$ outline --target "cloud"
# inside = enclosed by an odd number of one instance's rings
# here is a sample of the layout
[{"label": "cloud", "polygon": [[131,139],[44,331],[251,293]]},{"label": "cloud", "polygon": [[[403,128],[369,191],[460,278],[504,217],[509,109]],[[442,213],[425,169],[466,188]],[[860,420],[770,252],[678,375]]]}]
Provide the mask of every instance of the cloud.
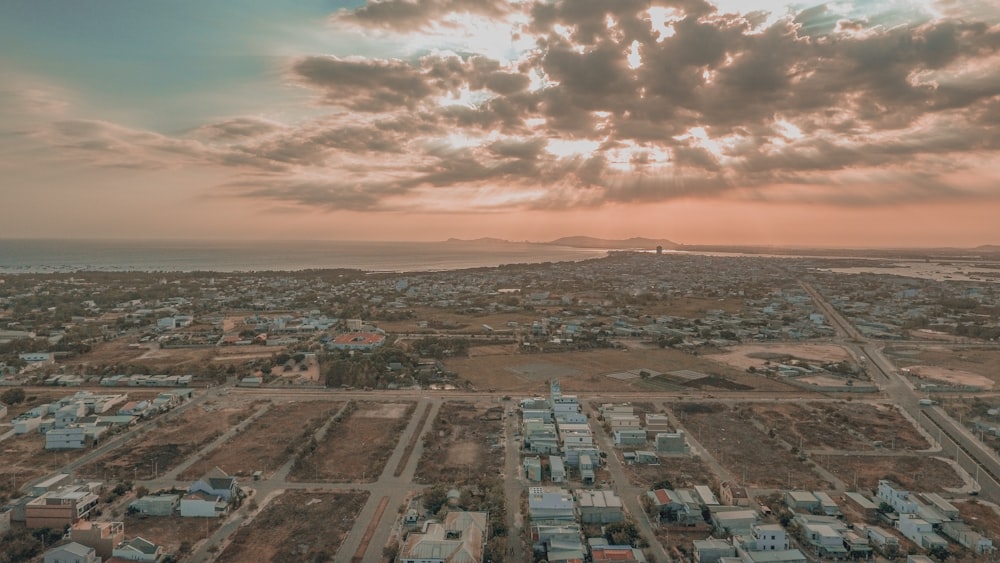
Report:
[{"label": "cloud", "polygon": [[[550,209],[699,198],[816,202],[845,206],[878,206],[918,201],[997,197],[969,177],[1000,178],[995,162],[1000,161],[1000,27],[955,2],[940,2],[941,17],[928,13],[900,25],[882,25],[903,16],[836,12],[838,6],[824,5],[790,14],[728,13],[705,1],[569,0],[509,3],[466,0],[385,0],[335,14],[332,28],[379,28],[393,56],[297,55],[286,67],[290,80],[316,94],[310,111],[297,119],[251,116],[220,119],[178,137],[140,131],[93,120],[58,120],[36,131],[37,137],[106,166],[168,166],[192,162],[231,169],[236,177],[219,192],[230,196],[305,207],[375,211],[451,208],[458,193],[475,209]],[[425,29],[447,27],[474,35],[477,16],[511,22],[509,34],[530,47],[504,58],[472,48],[403,48]]]}]

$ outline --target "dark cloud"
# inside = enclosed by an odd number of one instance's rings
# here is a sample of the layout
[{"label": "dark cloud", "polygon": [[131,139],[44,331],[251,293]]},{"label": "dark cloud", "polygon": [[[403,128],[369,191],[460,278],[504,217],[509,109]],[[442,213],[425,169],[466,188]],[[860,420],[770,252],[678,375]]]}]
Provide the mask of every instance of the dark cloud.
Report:
[{"label": "dark cloud", "polygon": [[438,22],[445,16],[456,14],[484,16],[490,18],[498,18],[509,12],[510,7],[505,0],[384,0],[371,2],[353,11],[345,10],[340,12],[335,16],[337,20],[367,27],[378,27],[404,32],[419,30]]}]

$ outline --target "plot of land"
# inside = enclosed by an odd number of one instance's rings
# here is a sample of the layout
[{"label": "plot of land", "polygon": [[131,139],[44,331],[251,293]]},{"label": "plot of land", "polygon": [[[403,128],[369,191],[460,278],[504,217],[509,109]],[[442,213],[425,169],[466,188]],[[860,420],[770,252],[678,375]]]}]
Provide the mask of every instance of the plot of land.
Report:
[{"label": "plot of land", "polygon": [[14,436],[0,443],[0,497],[13,496],[14,491],[21,488],[30,482],[52,472],[86,454],[91,449],[51,451],[44,449],[45,436],[36,432],[28,434]]},{"label": "plot of land", "polygon": [[123,518],[127,537],[139,536],[163,546],[168,553],[176,553],[183,548],[189,549],[199,541],[208,537],[218,529],[223,520],[212,518],[185,518],[178,515],[168,516],[152,516],[148,517],[126,514]]},{"label": "plot of land", "polygon": [[751,423],[752,411],[746,407],[731,408],[725,405],[710,403],[677,403],[671,407],[688,433],[701,443],[716,460],[733,474],[743,476],[748,486],[759,488],[797,487],[817,490],[828,489],[831,484],[819,478],[805,461],[791,453]]},{"label": "plot of land", "polygon": [[607,376],[625,371],[646,369],[664,373],[687,369],[712,375],[707,385],[711,388],[726,389],[726,385],[743,386],[764,391],[803,392],[798,389],[778,381],[748,374],[744,371],[713,361],[714,356],[697,356],[678,350],[635,346],[627,352],[617,349],[603,349],[586,351],[475,357],[449,359],[444,362],[447,369],[458,373],[461,378],[470,381],[475,388],[506,390],[525,392],[547,392],[546,378],[560,378],[564,392],[617,391],[640,391],[659,390],[655,383],[642,379],[621,380]]},{"label": "plot of land", "polygon": [[256,420],[231,439],[183,472],[178,478],[185,480],[194,480],[216,466],[231,475],[248,476],[255,470],[275,470],[287,461],[295,451],[295,444],[305,443],[322,424],[341,408],[342,403],[332,403],[328,401],[308,401],[277,404],[270,409],[267,414]]},{"label": "plot of land", "polygon": [[692,487],[696,485],[708,484],[715,480],[711,471],[698,456],[660,456],[660,465],[638,464],[624,466],[630,481],[635,485],[647,488],[656,483],[666,480],[676,488]]},{"label": "plot of land", "polygon": [[942,382],[949,385],[978,387],[987,390],[991,390],[994,386],[994,381],[986,377],[968,371],[950,368],[946,368],[934,366],[918,365],[907,368],[912,376],[922,379],[938,382]]},{"label": "plot of land", "polygon": [[348,407],[349,412],[331,426],[322,440],[297,460],[289,476],[290,480],[313,482],[369,482],[377,480],[392,453],[416,406],[414,402],[397,403],[357,402]]},{"label": "plot of land", "polygon": [[804,404],[790,403],[754,403],[747,405],[752,411],[754,417],[768,431],[773,430],[777,437],[802,449],[855,450],[871,450],[876,442],[899,449],[923,449],[931,446],[909,420],[891,405],[841,401],[834,403],[813,402]]},{"label": "plot of land", "polygon": [[480,480],[484,475],[495,476],[500,472],[504,459],[504,453],[501,445],[503,441],[503,408],[495,405],[460,402],[447,402],[442,405],[430,431],[425,435],[423,453],[416,470],[415,481],[429,484],[446,482],[458,485]]},{"label": "plot of land", "polygon": [[[971,378],[968,381],[978,381],[982,377],[992,382],[991,389],[1000,382],[1000,371],[996,370],[996,366],[1000,364],[1000,350],[990,349],[956,349],[943,345],[918,349],[902,347],[888,349],[887,352],[898,366],[914,368],[918,366],[926,370],[932,367],[943,369],[944,373],[969,374],[979,376],[979,378]],[[935,373],[930,370],[926,373]]]},{"label": "plot of land", "polygon": [[879,480],[888,478],[896,482],[904,489],[921,492],[938,492],[946,488],[959,488],[965,484],[963,480],[947,462],[928,456],[912,455],[888,456],[813,455],[812,459],[839,478],[850,488],[854,487],[855,479],[859,490],[873,490],[877,488]]},{"label": "plot of land", "polygon": [[270,501],[252,522],[238,530],[217,561],[239,563],[250,561],[322,561],[345,560],[337,557],[337,553],[369,496],[368,492],[331,493],[323,492],[295,491],[285,493]]},{"label": "plot of land", "polygon": [[254,401],[234,399],[224,405],[214,401],[188,408],[176,417],[150,422],[155,428],[130,441],[128,447],[119,448],[80,468],[80,474],[100,478],[106,471],[108,475],[126,475],[133,478],[151,479],[174,468],[227,430],[240,423],[266,403],[262,401]]},{"label": "plot of land", "polygon": [[722,353],[712,355],[711,358],[742,370],[752,367],[759,369],[763,367],[765,363],[779,361],[783,358],[798,359],[817,364],[821,364],[830,362],[851,361],[851,356],[844,348],[835,345],[819,344],[776,344],[772,345],[758,344],[745,344],[730,348]]},{"label": "plot of land", "polygon": [[953,504],[959,509],[960,515],[964,522],[974,530],[979,532],[989,538],[995,539],[1000,538],[1000,514],[998,514],[997,507],[993,505],[979,501],[970,500],[963,502],[953,501]]}]

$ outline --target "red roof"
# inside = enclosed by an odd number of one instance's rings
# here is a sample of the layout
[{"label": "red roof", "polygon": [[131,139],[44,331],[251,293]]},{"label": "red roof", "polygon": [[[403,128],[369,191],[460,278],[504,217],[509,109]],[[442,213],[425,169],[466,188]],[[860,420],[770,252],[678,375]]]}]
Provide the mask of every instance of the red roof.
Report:
[{"label": "red roof", "polygon": [[334,340],[334,343],[346,345],[352,344],[357,345],[370,345],[382,342],[385,338],[385,336],[377,333],[348,333],[337,336]]}]

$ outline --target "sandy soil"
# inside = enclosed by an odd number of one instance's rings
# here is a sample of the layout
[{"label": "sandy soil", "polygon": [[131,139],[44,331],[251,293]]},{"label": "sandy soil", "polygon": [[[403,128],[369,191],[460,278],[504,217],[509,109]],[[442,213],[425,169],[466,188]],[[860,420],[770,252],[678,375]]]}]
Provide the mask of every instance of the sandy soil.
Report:
[{"label": "sandy soil", "polygon": [[342,404],[328,401],[306,401],[276,404],[263,416],[252,423],[205,458],[194,464],[178,477],[182,480],[191,480],[199,478],[210,469],[217,466],[230,475],[249,476],[256,470],[274,471],[287,461],[294,452],[294,445],[308,439],[322,423],[339,410]]},{"label": "sandy soil", "polygon": [[445,482],[458,484],[475,481],[485,476],[496,476],[501,469],[504,458],[502,449],[491,450],[490,444],[502,441],[503,421],[491,416],[488,420],[483,418],[489,409],[496,409],[498,405],[486,403],[474,404],[463,402],[448,402],[442,405],[430,431],[425,435],[423,453],[416,470],[415,481],[429,484]]},{"label": "sandy soil", "polygon": [[966,386],[975,386],[990,390],[994,388],[994,381],[986,377],[967,371],[956,369],[923,365],[916,365],[908,368],[911,375],[924,379],[940,381],[955,385]]},{"label": "sandy soil", "polygon": [[814,460],[842,480],[848,488],[853,488],[856,478],[858,490],[875,490],[880,479],[890,478],[898,483],[905,489],[920,492],[939,492],[945,488],[959,488],[965,483],[949,464],[929,456],[875,456],[813,455]]},{"label": "sandy soil", "polygon": [[122,518],[125,525],[126,537],[130,538],[139,536],[164,546],[165,550],[169,553],[176,553],[183,543],[190,547],[215,532],[221,524],[222,519],[204,518],[185,518],[178,515],[157,517],[147,517],[135,515],[126,515]]},{"label": "sandy soil", "polygon": [[330,561],[347,559],[336,557],[338,551],[369,496],[368,492],[333,493],[323,492],[296,491],[285,493],[269,502],[249,525],[241,527],[216,561],[239,563],[247,561]]},{"label": "sandy soil", "polygon": [[392,453],[416,406],[414,402],[396,403],[358,402],[353,404],[353,409],[345,419],[332,425],[323,440],[317,444],[316,449],[297,460],[289,476],[290,480],[302,482],[370,482],[377,480]]},{"label": "sandy soil", "polygon": [[[746,344],[733,347],[722,353],[712,355],[711,358],[742,370],[752,367],[759,368],[763,366],[767,355],[780,356],[787,356],[817,363],[836,362],[852,359],[848,351],[839,346],[824,344],[776,344],[772,345],[760,344]],[[754,355],[759,357],[750,357]]]}]

